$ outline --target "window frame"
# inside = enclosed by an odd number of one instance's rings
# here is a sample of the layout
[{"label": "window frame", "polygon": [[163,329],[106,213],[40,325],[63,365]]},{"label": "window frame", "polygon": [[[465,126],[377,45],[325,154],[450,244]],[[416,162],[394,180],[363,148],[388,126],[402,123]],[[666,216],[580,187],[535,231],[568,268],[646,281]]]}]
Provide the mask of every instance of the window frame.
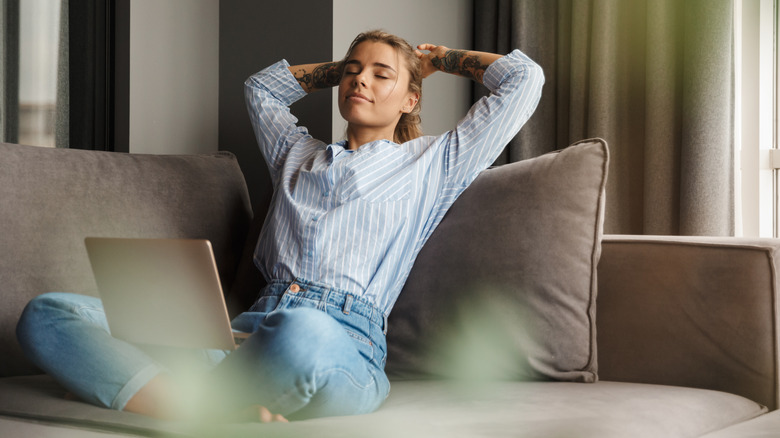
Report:
[{"label": "window frame", "polygon": [[734,0],[735,82],[736,100],[735,123],[735,180],[736,194],[735,211],[737,236],[748,237],[780,237],[780,228],[778,221],[778,169],[780,165],[777,136],[777,94],[780,90],[777,71],[778,25],[778,0]]}]

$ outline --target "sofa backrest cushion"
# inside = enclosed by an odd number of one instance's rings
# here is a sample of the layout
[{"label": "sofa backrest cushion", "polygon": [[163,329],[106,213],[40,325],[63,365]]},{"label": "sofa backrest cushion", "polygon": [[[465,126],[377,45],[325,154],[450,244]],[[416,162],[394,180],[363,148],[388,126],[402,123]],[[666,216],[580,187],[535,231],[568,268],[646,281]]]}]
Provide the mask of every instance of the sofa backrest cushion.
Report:
[{"label": "sofa backrest cushion", "polygon": [[608,163],[608,149],[603,139],[584,141],[558,152],[484,171],[453,205],[420,253],[389,319],[387,373],[394,379],[431,378],[558,380],[593,382],[597,379],[595,315],[596,275],[603,226],[604,194]]},{"label": "sofa backrest cushion", "polygon": [[84,245],[86,236],[175,238],[203,238],[212,241],[225,292],[230,288],[252,215],[246,184],[235,157],[228,153],[186,156],[142,155],[0,144],[0,249],[0,296],[3,304],[0,308],[0,376],[30,373],[36,371],[22,356],[15,338],[15,325],[26,303],[37,294],[59,291],[96,295],[96,288]]}]

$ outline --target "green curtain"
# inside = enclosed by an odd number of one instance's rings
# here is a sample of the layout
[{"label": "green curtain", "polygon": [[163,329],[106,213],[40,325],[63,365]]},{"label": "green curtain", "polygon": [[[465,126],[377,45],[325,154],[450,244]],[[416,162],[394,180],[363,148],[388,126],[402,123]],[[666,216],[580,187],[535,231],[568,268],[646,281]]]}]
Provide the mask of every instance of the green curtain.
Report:
[{"label": "green curtain", "polygon": [[[475,50],[505,52],[518,47],[538,62],[545,70],[546,82],[538,110],[505,152],[499,163],[527,159],[560,148],[582,138],[601,137],[609,143],[611,155],[605,223],[606,233],[688,235],[734,235],[733,130],[734,88],[732,0],[475,0]],[[478,87],[475,98],[485,93]]]}]

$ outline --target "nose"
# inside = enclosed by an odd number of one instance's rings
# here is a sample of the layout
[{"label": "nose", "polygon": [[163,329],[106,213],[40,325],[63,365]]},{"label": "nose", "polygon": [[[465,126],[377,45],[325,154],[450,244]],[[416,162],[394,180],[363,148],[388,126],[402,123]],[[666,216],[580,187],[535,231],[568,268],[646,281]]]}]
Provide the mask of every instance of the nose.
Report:
[{"label": "nose", "polygon": [[367,85],[366,73],[364,72],[360,72],[354,76],[354,85],[361,85],[364,87],[368,86]]}]

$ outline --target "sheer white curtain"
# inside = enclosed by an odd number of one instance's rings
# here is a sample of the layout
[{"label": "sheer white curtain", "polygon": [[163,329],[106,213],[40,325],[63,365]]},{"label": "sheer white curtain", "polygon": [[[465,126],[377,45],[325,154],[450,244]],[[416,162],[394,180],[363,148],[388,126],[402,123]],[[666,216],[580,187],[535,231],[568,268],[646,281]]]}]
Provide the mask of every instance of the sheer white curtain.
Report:
[{"label": "sheer white curtain", "polygon": [[[67,24],[68,18],[66,0],[0,0],[0,81],[0,140],[38,146],[55,146],[55,127],[61,114],[65,116],[61,124],[67,128],[68,58],[67,46],[68,42]],[[67,146],[67,130],[63,137],[63,144]]]}]

